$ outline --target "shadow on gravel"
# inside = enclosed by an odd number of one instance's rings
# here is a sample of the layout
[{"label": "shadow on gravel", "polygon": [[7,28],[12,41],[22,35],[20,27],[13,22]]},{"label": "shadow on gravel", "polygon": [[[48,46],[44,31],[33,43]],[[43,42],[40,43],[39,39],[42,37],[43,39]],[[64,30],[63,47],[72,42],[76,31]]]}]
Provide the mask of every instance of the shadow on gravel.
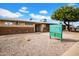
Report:
[{"label": "shadow on gravel", "polygon": [[79,31],[70,31],[72,32],[79,33]]},{"label": "shadow on gravel", "polygon": [[79,40],[71,39],[63,39],[62,43],[63,42],[79,42]]}]

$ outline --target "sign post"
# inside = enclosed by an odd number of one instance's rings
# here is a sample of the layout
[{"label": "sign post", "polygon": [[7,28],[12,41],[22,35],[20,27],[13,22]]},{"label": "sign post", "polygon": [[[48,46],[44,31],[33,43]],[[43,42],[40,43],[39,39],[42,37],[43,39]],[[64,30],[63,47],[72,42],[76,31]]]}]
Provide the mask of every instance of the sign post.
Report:
[{"label": "sign post", "polygon": [[60,39],[61,42],[62,40],[62,24],[59,24],[55,25],[50,25],[50,38],[55,38]]}]

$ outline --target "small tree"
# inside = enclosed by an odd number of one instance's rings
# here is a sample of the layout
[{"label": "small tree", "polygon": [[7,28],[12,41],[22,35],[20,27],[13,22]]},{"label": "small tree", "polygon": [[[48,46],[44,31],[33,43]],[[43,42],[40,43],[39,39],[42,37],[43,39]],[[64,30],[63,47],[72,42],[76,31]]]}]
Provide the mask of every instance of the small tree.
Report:
[{"label": "small tree", "polygon": [[47,22],[47,19],[43,19],[44,22]]},{"label": "small tree", "polygon": [[[79,20],[79,8],[76,8],[72,6],[65,6],[63,7],[62,7],[55,11],[54,14],[52,14],[51,18],[54,19],[58,20],[63,21],[66,26],[67,26],[69,31],[70,31],[70,23],[69,25],[70,22],[74,22]],[[69,23],[67,23],[67,22],[68,22]]]},{"label": "small tree", "polygon": [[29,21],[30,19],[30,21],[34,19],[30,18]]}]

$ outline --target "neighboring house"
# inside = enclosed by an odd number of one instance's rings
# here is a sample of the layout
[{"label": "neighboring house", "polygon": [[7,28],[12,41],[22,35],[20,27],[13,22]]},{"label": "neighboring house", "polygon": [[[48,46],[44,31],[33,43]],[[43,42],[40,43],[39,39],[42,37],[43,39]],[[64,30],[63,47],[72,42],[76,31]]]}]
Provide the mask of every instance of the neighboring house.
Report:
[{"label": "neighboring house", "polygon": [[49,30],[49,25],[54,23],[41,22],[36,22],[23,20],[17,19],[0,19],[0,35],[5,34],[18,33],[24,33],[28,32],[26,33],[35,32],[48,32]]}]

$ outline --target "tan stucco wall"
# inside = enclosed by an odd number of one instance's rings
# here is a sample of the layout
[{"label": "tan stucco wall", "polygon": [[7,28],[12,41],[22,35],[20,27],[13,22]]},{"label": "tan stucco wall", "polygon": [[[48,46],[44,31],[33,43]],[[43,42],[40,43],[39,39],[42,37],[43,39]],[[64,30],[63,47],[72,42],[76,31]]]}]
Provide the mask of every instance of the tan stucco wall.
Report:
[{"label": "tan stucco wall", "polygon": [[33,24],[34,30],[35,33],[35,24]]},{"label": "tan stucco wall", "polygon": [[46,25],[48,24],[41,24],[41,32],[48,32],[49,30],[49,26]]},{"label": "tan stucco wall", "polygon": [[[25,22],[19,22],[18,26],[17,24],[16,26],[16,22],[12,22],[12,23],[13,24],[8,26],[16,27],[35,27],[35,24],[31,25],[25,25]],[[9,22],[7,21],[0,21],[0,26],[6,26],[8,25],[5,25],[5,22]]]},{"label": "tan stucco wall", "polygon": [[[8,21],[0,21],[0,26],[8,26],[4,23]],[[13,21],[11,26],[14,26],[15,25],[15,21],[14,23]]]},{"label": "tan stucco wall", "polygon": [[0,25],[4,25],[4,21],[0,21]]},{"label": "tan stucco wall", "polygon": [[44,28],[45,26],[46,28],[46,24],[41,24],[41,32],[43,32]]},{"label": "tan stucco wall", "polygon": [[5,22],[9,22],[7,21],[0,21],[0,27],[30,27],[31,29],[31,26],[34,30],[35,33],[35,24],[33,22],[33,25],[29,25],[28,23],[26,26],[25,22],[20,22],[17,26],[16,22],[12,22],[12,25],[7,26],[9,25],[5,25]]}]

